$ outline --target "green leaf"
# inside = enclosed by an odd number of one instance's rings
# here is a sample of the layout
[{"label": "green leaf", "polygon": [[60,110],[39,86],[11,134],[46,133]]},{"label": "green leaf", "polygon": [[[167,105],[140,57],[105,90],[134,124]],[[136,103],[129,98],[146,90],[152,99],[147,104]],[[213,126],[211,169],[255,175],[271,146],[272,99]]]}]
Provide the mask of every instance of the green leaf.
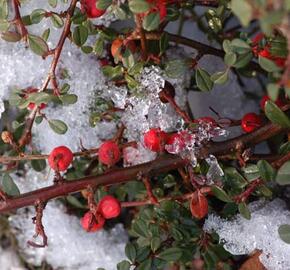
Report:
[{"label": "green leaf", "polygon": [[168,34],[164,32],[161,36],[160,41],[159,39],[159,44],[160,54],[164,53],[166,50],[169,44],[169,38]]},{"label": "green leaf", "polygon": [[75,43],[77,46],[81,46],[84,45],[88,37],[88,29],[84,26],[81,25],[77,26],[74,30],[73,35],[73,39]]},{"label": "green leaf", "polygon": [[274,83],[269,83],[267,86],[267,92],[268,96],[272,99],[271,100],[275,101],[278,98],[279,94],[279,90],[280,88],[278,84]]},{"label": "green leaf", "polygon": [[100,38],[96,40],[94,47],[94,52],[97,56],[101,56],[103,52],[104,48],[104,39],[102,38]]},{"label": "green leaf", "polygon": [[21,40],[21,35],[19,33],[10,31],[5,31],[7,32],[3,32],[1,35],[1,38],[6,41],[9,42],[17,42]]},{"label": "green leaf", "polygon": [[282,225],[278,228],[278,232],[280,237],[285,243],[290,244],[290,225],[286,224],[285,224],[283,225]]},{"label": "green leaf", "polygon": [[231,40],[231,44],[230,46],[232,47],[233,51],[234,51],[240,54],[243,54],[248,52],[252,50],[251,49],[250,45],[243,40],[241,39],[236,39],[238,38]]},{"label": "green leaf", "polygon": [[30,102],[32,102],[36,104],[36,105],[40,105],[42,103],[47,103],[52,99],[52,95],[50,95],[44,92],[38,92],[34,93],[31,93],[27,99]]},{"label": "green leaf", "polygon": [[0,0],[0,19],[2,20],[6,20],[8,16],[8,0]]},{"label": "green leaf", "polygon": [[251,218],[251,214],[246,204],[247,203],[241,202],[243,203],[239,203],[238,208],[239,211],[242,216],[246,219],[250,220]]},{"label": "green leaf", "polygon": [[137,14],[139,13],[143,13],[149,10],[150,7],[147,1],[143,0],[130,0],[129,3],[129,7],[132,12]]},{"label": "green leaf", "polygon": [[104,10],[105,10],[112,4],[112,0],[98,0],[97,2],[96,0],[96,5],[97,9]]},{"label": "green leaf", "polygon": [[140,264],[136,269],[139,270],[152,270],[152,259],[150,258],[148,259],[147,259]]},{"label": "green leaf", "polygon": [[[41,159],[37,160],[32,160],[31,163],[32,167],[34,170],[39,172],[44,170],[46,167],[46,161],[44,159]],[[35,152],[32,154],[40,154],[36,152]]]},{"label": "green leaf", "polygon": [[30,48],[34,53],[38,55],[43,56],[47,53],[49,49],[47,43],[40,37],[33,35],[28,35],[28,43]]},{"label": "green leaf", "polygon": [[232,202],[232,200],[229,196],[224,190],[219,187],[214,185],[214,186],[211,187],[211,189],[214,195],[220,200],[226,202]]},{"label": "green leaf", "polygon": [[265,109],[265,114],[269,120],[275,124],[279,125],[282,127],[289,128],[290,126],[290,121],[288,117],[276,104],[269,100],[269,101],[266,102]]},{"label": "green leaf", "polygon": [[287,161],[281,166],[277,173],[276,178],[276,182],[280,185],[286,185],[290,184],[290,161]]},{"label": "green leaf", "polygon": [[49,5],[54,8],[58,5],[57,4],[58,0],[48,0]]},{"label": "green leaf", "polygon": [[151,240],[150,246],[151,244],[151,250],[154,252],[156,252],[159,248],[161,244],[161,240],[160,237],[153,237]]},{"label": "green leaf", "polygon": [[124,260],[123,261],[117,264],[117,270],[129,270],[131,265],[130,264],[128,261]]},{"label": "green leaf", "polygon": [[252,18],[252,8],[250,4],[245,0],[232,0],[231,3],[231,8],[234,14],[238,17],[241,22],[243,26],[248,26],[250,21]]},{"label": "green leaf", "polygon": [[226,65],[231,66],[233,66],[235,63],[237,59],[237,55],[234,53],[226,53],[224,57],[224,61]]},{"label": "green leaf", "polygon": [[232,65],[236,68],[242,68],[246,66],[251,60],[253,55],[252,56],[252,52],[248,52],[248,53],[238,55],[236,62]]},{"label": "green leaf", "polygon": [[259,63],[262,68],[268,72],[272,72],[279,71],[282,69],[276,65],[275,62],[274,62],[271,60],[261,56],[259,56]]},{"label": "green leaf", "polygon": [[63,95],[59,96],[59,97],[61,101],[64,105],[68,105],[75,104],[77,102],[78,98],[78,96],[74,94],[65,94],[67,95]]},{"label": "green leaf", "polygon": [[267,161],[263,160],[259,160],[257,164],[261,178],[266,181],[271,181],[275,179],[276,173],[274,169]]},{"label": "green leaf", "polygon": [[51,119],[53,120],[48,120],[49,125],[50,127],[55,133],[60,134],[64,134],[66,133],[68,128],[66,124],[63,121],[55,119]]},{"label": "green leaf", "polygon": [[231,41],[226,39],[224,40],[222,45],[225,52],[226,53],[232,53]]},{"label": "green leaf", "polygon": [[60,90],[60,91],[61,94],[65,94],[69,91],[70,87],[70,85],[66,83],[64,83]]},{"label": "green leaf", "polygon": [[3,190],[7,195],[12,196],[16,196],[20,195],[20,192],[17,186],[14,182],[12,178],[11,178],[9,174],[4,174],[3,178],[2,179],[2,184]]},{"label": "green leaf", "polygon": [[166,250],[162,252],[155,256],[163,260],[170,262],[175,262],[179,260],[181,258],[182,254],[182,250],[180,248],[175,248],[175,247],[167,249]]},{"label": "green leaf", "polygon": [[47,41],[49,37],[50,33],[50,29],[49,28],[45,30],[42,35],[43,40]]},{"label": "green leaf", "polygon": [[208,72],[200,68],[197,68],[195,74],[195,78],[197,85],[198,88],[202,91],[209,91],[211,90],[213,86],[213,82],[211,81],[210,76]]},{"label": "green leaf", "polygon": [[69,195],[67,197],[66,195],[66,200],[72,205],[78,208],[85,209],[86,209],[86,206],[81,203],[75,196]]},{"label": "green leaf", "polygon": [[224,70],[226,71],[217,72],[211,75],[211,77],[210,77],[212,81],[216,84],[225,84],[227,82],[228,78],[228,70]]},{"label": "green leaf", "polygon": [[157,29],[160,23],[160,17],[159,13],[155,12],[151,12],[153,13],[149,13],[143,20],[143,22],[142,24],[143,28],[147,31],[152,31]]},{"label": "green leaf", "polygon": [[132,230],[137,234],[141,236],[146,238],[148,235],[148,229],[146,224],[143,220],[139,219],[137,220],[135,220],[132,226]]},{"label": "green leaf", "polygon": [[105,76],[109,77],[111,79],[115,79],[121,77],[123,74],[123,68],[120,66],[113,67],[111,66],[104,66],[102,69],[103,72]]},{"label": "green leaf", "polygon": [[165,71],[166,75],[167,75],[172,78],[177,78],[183,75],[184,73],[187,69],[186,61],[184,60],[178,59],[174,59],[176,60],[167,61],[166,65],[165,66]]},{"label": "green leaf", "polygon": [[86,53],[84,54],[89,54],[93,52],[93,48],[90,46],[82,46],[81,48],[82,52]]},{"label": "green leaf", "polygon": [[64,23],[62,18],[57,14],[53,13],[51,17],[51,20],[53,24],[56,28],[60,28],[63,27]]},{"label": "green leaf", "polygon": [[128,243],[125,248],[125,253],[127,257],[128,257],[131,262],[135,262],[136,256],[137,256],[137,252],[135,247],[132,243]]},{"label": "green leaf", "polygon": [[7,31],[10,25],[7,21],[4,21],[0,20],[0,32],[4,32]]},{"label": "green leaf", "polygon": [[45,16],[46,11],[43,9],[37,9],[33,11],[30,15],[30,20],[32,24],[38,24]]}]

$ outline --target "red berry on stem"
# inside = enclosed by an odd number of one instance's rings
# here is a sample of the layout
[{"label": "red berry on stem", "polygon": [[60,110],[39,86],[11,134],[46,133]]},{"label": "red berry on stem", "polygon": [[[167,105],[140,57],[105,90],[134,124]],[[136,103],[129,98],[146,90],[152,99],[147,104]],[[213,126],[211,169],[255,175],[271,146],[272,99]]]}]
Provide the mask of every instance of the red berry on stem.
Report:
[{"label": "red berry on stem", "polygon": [[253,131],[258,128],[262,125],[262,121],[260,116],[254,113],[247,113],[249,114],[245,114],[241,121],[241,126],[244,131],[248,133]]},{"label": "red berry on stem", "polygon": [[114,218],[119,216],[121,212],[121,207],[120,203],[115,197],[108,195],[106,196],[104,196],[100,201],[98,205],[98,210],[102,216],[106,219],[109,219]]},{"label": "red berry on stem", "polygon": [[111,166],[115,164],[120,160],[121,154],[119,147],[116,142],[112,141],[105,141],[100,147],[98,153],[99,157],[99,161],[106,165],[110,165]]},{"label": "red berry on stem", "polygon": [[152,128],[144,134],[144,143],[145,147],[154,152],[159,152],[163,150],[167,139],[167,134],[159,128]]},{"label": "red berry on stem", "polygon": [[86,13],[88,18],[96,18],[101,16],[107,11],[105,10],[97,9],[96,5],[97,3],[97,1],[95,0],[81,0],[81,9]]},{"label": "red berry on stem", "polygon": [[176,152],[180,152],[184,150],[186,146],[186,141],[183,135],[179,133],[175,133],[170,135],[166,143],[166,147],[165,147],[168,152],[171,153],[175,154]]},{"label": "red berry on stem", "polygon": [[[269,96],[265,95],[266,96],[263,96],[260,102],[260,106],[263,111],[265,108],[266,102],[269,100],[271,100]],[[283,101],[281,101],[278,97],[276,101],[275,102],[275,103],[278,107],[282,107],[284,105]]]},{"label": "red berry on stem", "polygon": [[56,171],[65,171],[69,166],[72,162],[73,158],[73,154],[70,149],[65,146],[60,146],[53,149],[48,158],[48,162],[51,168]]},{"label": "red berry on stem", "polygon": [[103,228],[104,224],[105,224],[105,220],[103,216],[97,214],[97,219],[93,214],[93,213],[89,211],[90,212],[85,213],[85,214],[81,220],[81,224],[84,230],[88,232],[94,232]]}]

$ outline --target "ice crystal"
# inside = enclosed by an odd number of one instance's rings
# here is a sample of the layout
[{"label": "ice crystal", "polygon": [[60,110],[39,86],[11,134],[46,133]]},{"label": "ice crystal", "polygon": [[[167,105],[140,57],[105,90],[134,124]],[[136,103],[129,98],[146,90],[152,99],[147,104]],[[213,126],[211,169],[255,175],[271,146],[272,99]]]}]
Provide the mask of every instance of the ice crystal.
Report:
[{"label": "ice crystal", "polygon": [[206,185],[211,185],[221,178],[224,174],[224,173],[217,160],[215,156],[211,155],[207,158],[206,159],[207,164],[208,162],[209,168],[209,169],[206,175],[207,181]]},{"label": "ice crystal", "polygon": [[249,205],[251,212],[251,220],[244,219],[239,213],[233,220],[226,220],[221,218],[216,215],[209,215],[204,225],[204,230],[208,232],[216,232],[220,238],[220,242],[224,244],[225,249],[234,255],[248,254],[257,249],[264,251],[260,256],[260,260],[268,270],[283,270],[290,269],[290,259],[289,255],[290,251],[290,246],[281,240],[278,234],[278,229],[281,224],[290,224],[290,211],[286,209],[285,202],[279,199],[275,199],[274,201],[267,203],[260,201],[252,203]]}]

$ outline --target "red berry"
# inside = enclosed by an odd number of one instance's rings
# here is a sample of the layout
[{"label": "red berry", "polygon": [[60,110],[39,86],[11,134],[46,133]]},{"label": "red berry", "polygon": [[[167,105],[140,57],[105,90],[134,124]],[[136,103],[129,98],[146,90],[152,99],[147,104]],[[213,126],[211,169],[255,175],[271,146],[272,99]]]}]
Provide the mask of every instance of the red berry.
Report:
[{"label": "red berry", "polygon": [[[271,100],[269,96],[265,95],[266,96],[263,96],[260,102],[260,106],[262,110],[264,110],[266,103],[268,100]],[[278,97],[276,101],[275,102],[275,103],[278,107],[282,107],[284,105],[283,101],[281,101]]]},{"label": "red berry", "polygon": [[109,219],[114,218],[119,216],[121,211],[121,207],[120,203],[115,197],[108,195],[106,196],[104,196],[100,201],[98,205],[98,210],[102,216],[106,219]]},{"label": "red berry", "polygon": [[65,146],[60,146],[53,149],[48,158],[48,162],[51,168],[56,171],[65,171],[69,166],[72,162],[73,158],[73,154],[70,149]]},{"label": "red berry", "polygon": [[81,9],[86,13],[88,18],[96,18],[101,16],[107,11],[105,10],[101,10],[96,8],[97,0],[81,0]]},{"label": "red berry", "polygon": [[159,13],[160,21],[164,21],[162,20],[166,17],[167,13],[166,4],[166,0],[148,0],[146,1],[150,4],[154,6],[150,9],[150,13],[157,12]]},{"label": "red berry", "polygon": [[[35,103],[29,103],[28,107],[26,107],[30,110],[33,110],[35,107],[36,106]],[[38,106],[40,110],[44,109],[46,106],[46,104],[44,103],[42,103]]]},{"label": "red berry", "polygon": [[167,134],[159,128],[152,128],[144,134],[144,143],[145,147],[149,149],[154,152],[159,152],[163,150],[167,139]]},{"label": "red berry", "polygon": [[183,151],[186,146],[186,144],[185,139],[183,135],[179,133],[174,133],[169,136],[169,138],[166,143],[166,149],[168,152],[174,154]]},{"label": "red berry", "polygon": [[264,37],[264,34],[261,32],[259,33],[252,39],[252,43],[255,44],[259,43]]},{"label": "red berry", "polygon": [[277,57],[276,57],[274,61],[275,61],[275,62],[278,67],[283,67],[281,68],[285,67],[286,59],[287,58]]},{"label": "red berry", "polygon": [[104,224],[105,224],[105,220],[103,217],[103,216],[97,214],[97,219],[93,214],[93,213],[89,211],[90,212],[85,213],[85,214],[81,220],[81,224],[84,230],[88,232],[94,232],[103,228]]},{"label": "red berry", "polygon": [[99,63],[101,67],[105,66],[110,64],[108,59],[104,58],[103,58],[99,60]]},{"label": "red berry", "polygon": [[99,161],[106,165],[110,165],[111,166],[115,164],[120,160],[121,154],[119,147],[114,141],[105,141],[100,147],[98,153],[99,157]]},{"label": "red berry", "polygon": [[258,55],[265,58],[271,59],[272,57],[268,48],[264,48],[264,49],[258,52]]},{"label": "red berry", "polygon": [[[26,100],[29,96],[29,94],[38,92],[38,89],[32,87],[28,87],[28,88],[24,90],[24,97]],[[35,103],[31,102],[31,104],[30,102],[27,108],[29,110],[33,110],[35,107],[36,106]],[[46,106],[46,104],[44,103],[40,103],[42,104],[38,105],[39,109],[41,110],[45,108]]]},{"label": "red berry", "polygon": [[248,133],[253,131],[261,126],[262,122],[261,117],[258,115],[254,113],[247,113],[249,114],[245,114],[241,122],[241,126],[244,131]]}]

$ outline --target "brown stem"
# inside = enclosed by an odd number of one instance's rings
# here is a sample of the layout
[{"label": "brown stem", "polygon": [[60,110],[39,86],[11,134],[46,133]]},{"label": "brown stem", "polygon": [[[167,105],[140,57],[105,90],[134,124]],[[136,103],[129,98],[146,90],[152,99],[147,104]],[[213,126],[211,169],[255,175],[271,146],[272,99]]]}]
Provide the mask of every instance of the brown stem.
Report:
[{"label": "brown stem", "polygon": [[[181,201],[179,202],[185,201],[191,198],[193,193],[188,193],[178,196],[172,196],[164,197],[160,199],[157,200],[157,203],[160,203],[163,201]],[[125,208],[126,207],[131,207],[142,206],[146,205],[157,204],[154,202],[152,202],[149,198],[148,200],[142,201],[123,202],[121,203],[121,207]]]},{"label": "brown stem", "polygon": [[14,12],[15,10],[15,16],[13,22],[15,24],[19,27],[21,36],[26,42],[27,40],[28,32],[22,20],[21,15],[19,10],[20,4],[19,0],[13,0]]},{"label": "brown stem", "polygon": [[53,58],[49,71],[49,73],[40,90],[40,91],[44,91],[48,86],[49,82],[52,81],[55,92],[58,94],[58,90],[55,73],[58,62],[66,39],[70,33],[71,21],[76,5],[76,4],[78,0],[72,0],[70,5],[66,13],[66,18],[63,31],[56,47],[53,51]]},{"label": "brown stem", "polygon": [[[180,168],[187,165],[189,161],[181,159],[179,156],[165,155],[149,162],[135,166],[109,171],[101,175],[95,176],[90,176],[72,181],[66,181],[59,185],[53,185],[14,197],[6,201],[0,202],[0,213],[6,212],[34,204],[38,200],[45,201],[80,191],[90,186],[94,187],[102,185],[108,186],[129,181],[136,178],[139,175],[146,175],[149,177]],[[197,154],[197,157],[202,159],[206,158],[210,154],[216,154],[232,152],[241,147],[248,147],[257,144],[270,138],[284,131],[284,129],[276,125],[270,123],[249,134],[246,134],[224,142],[215,142],[203,147]]]},{"label": "brown stem", "polygon": [[185,122],[189,124],[193,122],[192,121],[191,119],[186,112],[182,110],[171,96],[167,95],[165,95],[167,94],[163,91],[160,92],[160,97],[161,97],[168,101],[170,104],[179,115],[183,118]]},{"label": "brown stem", "polygon": [[[195,49],[201,53],[203,55],[214,55],[223,58],[225,54],[226,53],[222,50],[202,43],[188,38],[173,34],[166,32],[170,41],[190,47]],[[156,32],[146,32],[145,35],[147,40],[159,40],[161,36],[162,33]],[[258,64],[254,62],[250,62],[249,65],[250,68],[261,73],[265,73],[265,72]],[[141,39],[139,33],[135,32],[128,38],[133,39]]]},{"label": "brown stem", "polygon": [[239,195],[235,196],[234,200],[236,200],[234,201],[238,203],[242,202],[245,202],[249,196],[253,193],[256,188],[262,184],[263,184],[263,181],[261,179],[257,179],[255,180],[250,183],[245,191]]},{"label": "brown stem", "polygon": [[45,205],[42,201],[38,200],[35,203],[36,217],[33,218],[33,222],[35,225],[35,233],[34,238],[35,238],[40,235],[41,236],[43,241],[42,244],[39,244],[32,241],[27,241],[28,245],[33,246],[31,247],[43,248],[47,246],[47,237],[45,233],[43,224],[42,223],[43,211],[45,207]]},{"label": "brown stem", "polygon": [[147,192],[147,195],[152,204],[158,204],[158,200],[154,194],[153,193],[151,186],[149,177],[146,176],[142,178],[144,184]]},{"label": "brown stem", "polygon": [[146,60],[147,58],[147,47],[146,36],[144,30],[142,26],[142,17],[139,15],[135,15],[135,19],[137,30],[137,31],[140,35],[141,44],[142,56],[143,60]]},{"label": "brown stem", "polygon": [[177,156],[171,156],[163,156],[153,161],[139,165],[121,169],[111,170],[101,175],[85,177],[74,181],[66,181],[59,185],[54,185],[39,189],[31,192],[25,193],[4,202],[0,202],[0,213],[11,211],[26,206],[32,205],[39,200],[44,201],[80,191],[88,187],[89,186],[94,187],[102,185],[105,186],[127,182],[136,179],[136,175],[147,175],[151,177],[160,173],[169,171],[185,165],[188,162]]}]

